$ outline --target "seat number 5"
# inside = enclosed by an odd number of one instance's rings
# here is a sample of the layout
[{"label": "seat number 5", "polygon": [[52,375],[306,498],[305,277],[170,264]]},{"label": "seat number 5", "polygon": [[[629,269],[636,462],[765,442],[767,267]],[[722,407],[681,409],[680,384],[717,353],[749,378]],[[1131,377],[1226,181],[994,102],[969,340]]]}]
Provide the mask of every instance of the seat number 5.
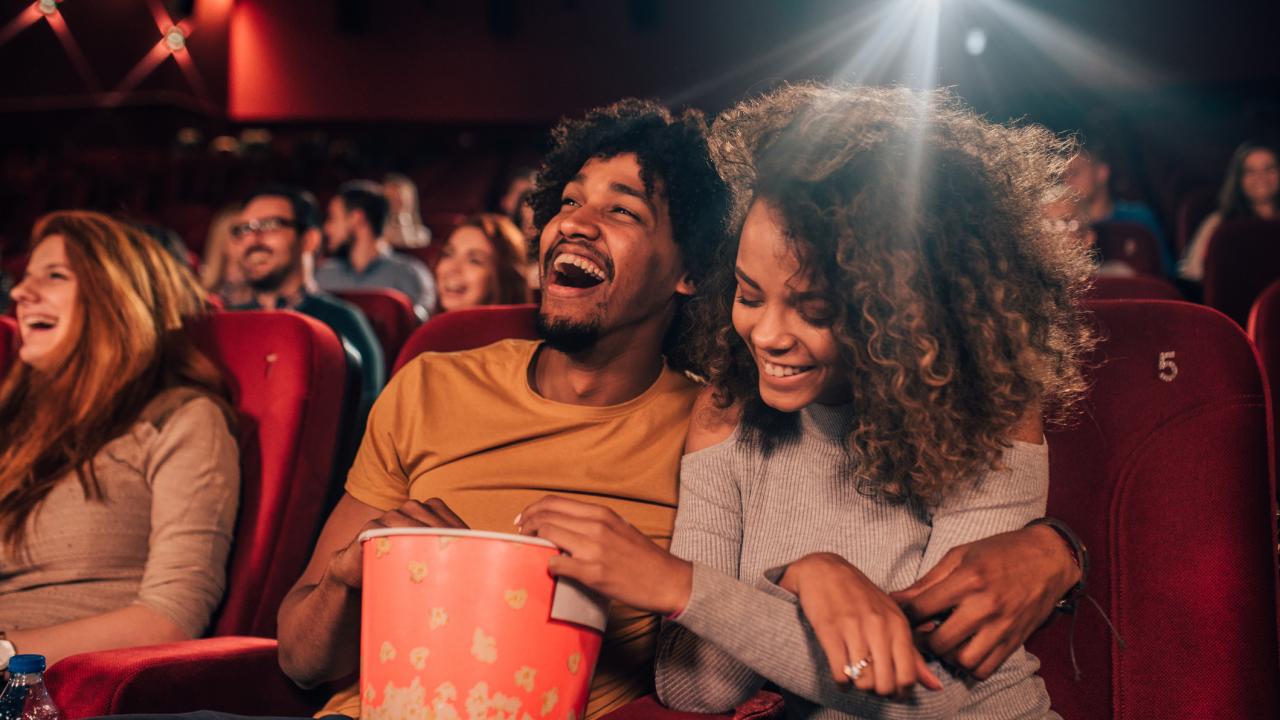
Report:
[{"label": "seat number 5", "polygon": [[1158,360],[1158,376],[1161,381],[1168,382],[1173,382],[1178,374],[1178,367],[1174,360],[1175,356],[1175,351],[1165,351],[1159,353]]}]

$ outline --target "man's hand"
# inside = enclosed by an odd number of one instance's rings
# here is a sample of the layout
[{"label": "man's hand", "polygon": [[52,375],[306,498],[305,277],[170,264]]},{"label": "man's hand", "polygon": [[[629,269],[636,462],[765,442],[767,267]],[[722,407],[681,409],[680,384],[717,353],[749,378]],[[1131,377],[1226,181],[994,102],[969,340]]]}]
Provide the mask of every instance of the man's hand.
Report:
[{"label": "man's hand", "polygon": [[547,568],[553,576],[571,578],[613,599],[639,609],[667,615],[681,611],[687,603],[692,587],[692,565],[663,550],[609,508],[548,495],[528,507],[516,518],[520,533],[549,540],[567,554],[551,557]]},{"label": "man's hand", "polygon": [[[1026,529],[1000,534],[951,549],[935,567],[905,590],[890,594],[912,620],[919,625],[917,638],[928,650],[979,679],[987,679],[1048,618],[1057,602],[1080,580],[1080,571],[1068,546],[1052,528],[1034,525]],[[950,610],[950,615],[939,624],[933,619]]]},{"label": "man's hand", "polygon": [[941,690],[942,686],[912,642],[911,628],[901,609],[859,570],[839,556],[831,553],[814,553],[791,563],[778,584],[798,597],[801,607],[828,659],[832,676],[836,683],[843,685],[851,681],[844,668],[862,661],[866,663],[853,685],[860,690],[886,696],[896,696],[907,692],[918,682],[933,690]]},{"label": "man's hand", "polygon": [[386,512],[363,525],[348,544],[332,556],[328,574],[333,579],[353,589],[362,586],[362,548],[358,538],[364,531],[385,528],[413,528],[417,527],[466,529],[467,525],[440,499],[433,498],[424,503],[410,499],[396,509]]}]

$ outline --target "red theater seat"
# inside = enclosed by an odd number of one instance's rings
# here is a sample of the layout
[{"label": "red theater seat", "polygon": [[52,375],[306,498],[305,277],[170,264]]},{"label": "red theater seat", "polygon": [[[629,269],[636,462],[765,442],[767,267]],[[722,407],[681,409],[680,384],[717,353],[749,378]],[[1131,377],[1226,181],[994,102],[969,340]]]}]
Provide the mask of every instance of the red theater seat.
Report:
[{"label": "red theater seat", "polygon": [[1217,205],[1217,190],[1213,188],[1203,187],[1195,190],[1185,196],[1179,201],[1176,212],[1175,252],[1180,258],[1196,231],[1205,218],[1215,210]]},{"label": "red theater seat", "polygon": [[1220,310],[1243,326],[1255,299],[1270,283],[1280,277],[1280,221],[1241,220],[1222,223],[1210,240],[1205,261],[1203,284],[1205,304]]},{"label": "red theater seat", "polygon": [[1055,709],[1067,718],[1201,720],[1217,718],[1276,717],[1280,711],[1278,676],[1274,483],[1264,383],[1254,351],[1241,329],[1214,310],[1188,303],[1153,301],[1107,301],[1092,303],[1104,341],[1089,365],[1092,389],[1073,427],[1049,434],[1051,465],[1050,514],[1069,522],[1091,550],[1090,592],[1110,617],[1127,646],[1121,650],[1094,609],[1082,602],[1073,643],[1084,678],[1074,682],[1068,650],[1071,622],[1061,617],[1033,636],[1030,648],[1039,658]]},{"label": "red theater seat", "polygon": [[1133,299],[1178,300],[1184,299],[1178,289],[1171,283],[1158,277],[1146,275],[1136,275],[1128,277],[1105,276],[1096,278],[1094,285],[1087,296],[1092,300]]},{"label": "red theater seat", "polygon": [[506,306],[485,306],[443,313],[432,318],[417,329],[407,340],[396,359],[393,372],[422,352],[452,352],[484,346],[503,339],[512,338],[532,339],[536,337],[534,326],[536,306],[529,304]]},{"label": "red theater seat", "polygon": [[1163,275],[1159,242],[1147,227],[1137,223],[1115,221],[1096,223],[1093,228],[1097,235],[1096,244],[1104,260],[1115,260],[1124,262],[1137,273],[1159,277]]},{"label": "red theater seat", "polygon": [[1273,430],[1277,441],[1277,447],[1280,447],[1280,408],[1276,401],[1276,393],[1280,391],[1280,279],[1270,285],[1259,296],[1252,307],[1247,328],[1249,336],[1253,341],[1257,350],[1267,377],[1272,401]]},{"label": "red theater seat", "polygon": [[186,245],[197,258],[202,255],[207,241],[208,231],[215,213],[214,209],[206,205],[193,203],[173,205],[166,208],[159,213],[160,223],[174,230],[182,237]]},{"label": "red theater seat", "polygon": [[[274,637],[278,606],[308,560],[321,520],[331,474],[332,452],[337,440],[346,367],[344,353],[334,332],[316,320],[291,312],[240,312],[211,315],[192,330],[197,343],[224,371],[239,418],[242,477],[242,496],[228,572],[226,596],[208,631],[213,636],[244,635]],[[49,681],[56,700],[69,718],[144,710],[159,707],[153,704],[129,705],[129,698],[172,697],[179,691],[166,689],[201,663],[206,652],[236,646],[246,638],[226,638],[220,644],[199,640],[159,647],[75,655],[50,667]],[[261,649],[261,642],[249,642],[249,646]]]},{"label": "red theater seat", "polygon": [[12,363],[16,360],[17,345],[19,336],[16,322],[13,318],[6,316],[0,316],[0,382],[6,377]]},{"label": "red theater seat", "polygon": [[336,296],[357,306],[369,320],[381,345],[387,369],[389,373],[399,352],[408,338],[420,324],[411,300],[403,292],[387,289],[374,289],[356,290],[334,291]]}]

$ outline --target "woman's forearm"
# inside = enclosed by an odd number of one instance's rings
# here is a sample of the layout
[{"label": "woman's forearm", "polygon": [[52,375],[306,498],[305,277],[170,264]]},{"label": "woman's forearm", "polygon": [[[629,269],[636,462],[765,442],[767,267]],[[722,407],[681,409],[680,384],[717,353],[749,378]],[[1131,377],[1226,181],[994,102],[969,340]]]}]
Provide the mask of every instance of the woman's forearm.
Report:
[{"label": "woman's forearm", "polygon": [[832,679],[827,667],[825,655],[796,604],[757,589],[705,566],[695,565],[693,590],[688,607],[675,620],[679,623],[786,690],[820,705],[854,714],[897,720],[952,716],[965,700],[965,684],[952,680],[936,663],[931,667],[944,680],[945,690],[936,692],[917,686],[906,701],[896,701],[839,686]]},{"label": "woman's forearm", "polygon": [[20,653],[32,653],[44,655],[49,666],[64,658],[76,654],[120,648],[168,643],[191,639],[188,633],[166,615],[140,603],[137,603],[101,614],[41,628],[7,631],[7,637]]}]

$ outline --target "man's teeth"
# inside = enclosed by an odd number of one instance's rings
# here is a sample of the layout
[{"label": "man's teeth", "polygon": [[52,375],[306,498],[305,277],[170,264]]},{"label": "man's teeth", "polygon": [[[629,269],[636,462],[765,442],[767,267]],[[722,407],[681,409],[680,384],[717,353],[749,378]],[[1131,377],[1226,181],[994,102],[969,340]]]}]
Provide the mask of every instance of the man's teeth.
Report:
[{"label": "man's teeth", "polygon": [[572,265],[582,270],[589,275],[602,282],[605,278],[605,273],[597,264],[581,256],[566,253],[556,257],[553,263],[555,269],[560,270],[567,265]]},{"label": "man's teeth", "polygon": [[766,374],[772,377],[788,377],[812,370],[812,366],[794,366],[780,365],[764,361],[763,366]]}]

